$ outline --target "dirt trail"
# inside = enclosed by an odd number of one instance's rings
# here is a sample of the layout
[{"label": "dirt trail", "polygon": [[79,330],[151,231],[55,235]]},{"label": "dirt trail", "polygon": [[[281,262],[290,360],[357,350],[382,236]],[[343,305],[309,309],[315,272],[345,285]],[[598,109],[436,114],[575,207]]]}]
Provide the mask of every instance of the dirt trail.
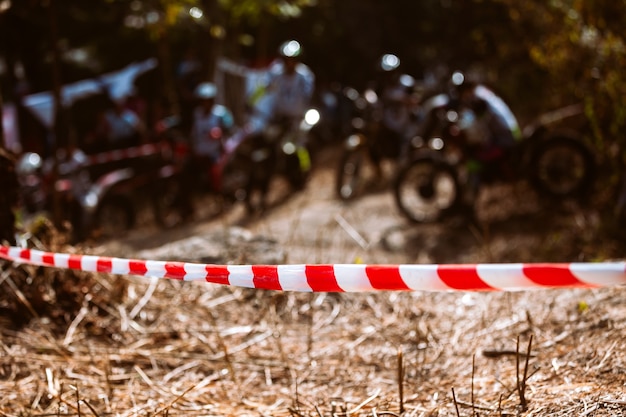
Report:
[{"label": "dirt trail", "polygon": [[[279,263],[466,263],[489,262],[567,262],[594,259],[600,255],[611,257],[620,250],[615,246],[601,248],[593,246],[599,241],[594,235],[598,225],[598,215],[591,210],[584,210],[577,204],[568,201],[555,206],[543,202],[524,184],[494,186],[482,193],[478,212],[481,223],[476,225],[457,219],[444,224],[424,225],[413,225],[403,218],[395,206],[389,186],[378,192],[373,192],[349,203],[339,202],[334,193],[334,176],[340,149],[332,148],[324,151],[319,158],[319,164],[304,191],[288,196],[280,192],[283,184],[278,181],[274,186],[269,211],[253,217],[247,217],[242,205],[238,204],[216,218],[197,220],[172,230],[159,230],[152,226],[144,227],[116,240],[95,246],[94,252],[114,256],[135,254],[150,255],[150,250],[175,242],[184,247],[189,239],[218,234],[233,228],[243,228],[249,239],[274,243],[283,253],[282,257],[272,257]],[[193,254],[184,249],[187,258],[208,258],[206,253]],[[238,259],[222,259],[232,263],[244,258],[249,262],[260,262],[254,258],[238,256]],[[392,166],[387,166],[388,175],[392,176]]]},{"label": "dirt trail", "polygon": [[[371,263],[400,263],[409,261],[403,250],[388,251],[384,245],[386,236],[396,229],[406,228],[407,224],[395,209],[390,192],[380,192],[366,196],[349,204],[344,203],[335,198],[333,186],[336,150],[328,150],[321,155],[323,166],[316,169],[304,191],[288,196],[281,192],[285,188],[280,180],[274,182],[269,211],[251,217],[247,216],[242,204],[237,204],[216,218],[197,220],[172,230],[159,230],[151,226],[130,232],[127,236],[95,246],[94,250],[99,253],[107,253],[112,255],[144,253],[148,250],[176,241],[183,245],[191,238],[222,232],[227,229],[241,228],[250,233],[252,238],[271,240],[284,250],[284,262],[297,263],[351,263],[359,260]],[[199,252],[198,257],[204,256]]]}]

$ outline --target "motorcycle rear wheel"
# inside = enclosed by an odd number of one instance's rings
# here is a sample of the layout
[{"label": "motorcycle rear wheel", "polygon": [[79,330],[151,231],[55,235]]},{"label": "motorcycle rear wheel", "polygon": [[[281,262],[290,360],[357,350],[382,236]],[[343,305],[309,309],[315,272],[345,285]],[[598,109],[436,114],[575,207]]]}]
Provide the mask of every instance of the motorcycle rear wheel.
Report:
[{"label": "motorcycle rear wheel", "polygon": [[574,139],[566,137],[555,137],[546,140],[538,145],[533,152],[531,161],[530,180],[534,187],[543,195],[560,198],[581,197],[589,190],[594,180],[595,170],[593,157],[589,149],[582,143]]},{"label": "motorcycle rear wheel", "polygon": [[420,158],[403,167],[399,172],[394,182],[394,196],[396,204],[401,213],[410,221],[414,223],[433,223],[441,220],[449,213],[460,205],[461,199],[461,193],[456,170],[449,164],[430,158]]}]

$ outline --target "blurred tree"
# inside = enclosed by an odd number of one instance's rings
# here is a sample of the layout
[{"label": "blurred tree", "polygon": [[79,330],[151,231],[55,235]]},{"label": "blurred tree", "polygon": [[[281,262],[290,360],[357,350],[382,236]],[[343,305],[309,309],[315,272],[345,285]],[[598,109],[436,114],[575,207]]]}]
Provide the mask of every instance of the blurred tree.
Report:
[{"label": "blurred tree", "polygon": [[[173,95],[174,83],[169,79],[184,51],[191,47],[199,52],[206,77],[211,78],[215,58],[222,55],[256,65],[265,64],[272,58],[278,44],[288,38],[298,38],[305,47],[305,60],[323,80],[338,81],[359,87],[375,76],[376,61],[383,53],[392,52],[400,56],[405,71],[419,78],[440,69],[446,74],[455,69],[476,71],[502,94],[523,121],[544,111],[580,100],[586,101],[588,114],[594,125],[598,145],[607,150],[609,142],[617,142],[626,120],[623,68],[626,64],[623,25],[626,3],[612,0],[532,0],[524,2],[508,0],[340,0],[92,0],[56,0],[58,4],[59,34],[63,81],[68,82],[94,74],[117,69],[134,61],[158,55],[163,71],[152,85],[154,95]],[[32,91],[50,89],[50,50],[44,0],[26,0],[13,3],[0,17],[1,42],[0,51],[9,69],[3,79],[12,87],[5,97],[12,98],[19,66]]]},{"label": "blurred tree", "polygon": [[515,28],[525,33],[524,44],[529,50],[532,60],[550,75],[550,84],[545,99],[553,102],[574,101],[584,102],[586,114],[592,127],[596,146],[614,170],[626,159],[626,140],[623,133],[626,126],[626,78],[623,71],[626,66],[626,33],[623,26],[626,21],[626,2],[609,0],[590,1],[584,0],[534,0],[522,2],[511,0],[500,0],[508,9]]}]

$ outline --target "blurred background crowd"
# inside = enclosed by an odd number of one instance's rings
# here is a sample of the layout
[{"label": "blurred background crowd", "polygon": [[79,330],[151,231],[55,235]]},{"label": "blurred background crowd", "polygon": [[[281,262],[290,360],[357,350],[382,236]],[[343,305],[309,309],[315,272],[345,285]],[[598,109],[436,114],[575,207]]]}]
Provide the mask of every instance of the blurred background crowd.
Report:
[{"label": "blurred background crowd", "polygon": [[[606,172],[607,186],[618,183],[625,166],[626,144],[623,133],[626,122],[626,37],[623,30],[626,4],[614,1],[536,0],[521,2],[510,0],[396,0],[383,2],[375,0],[97,0],[0,0],[0,87],[3,147],[14,154],[35,153],[45,159],[78,149],[88,155],[155,142],[174,116],[178,131],[189,138],[194,132],[195,110],[206,97],[211,100],[207,113],[221,106],[233,120],[218,127],[223,129],[251,127],[251,115],[263,113],[263,96],[275,82],[276,64],[287,67],[281,59],[294,58],[311,76],[310,106],[318,109],[321,117],[316,133],[319,146],[342,142],[352,127],[351,91],[362,92],[371,88],[380,95],[388,73],[381,65],[381,56],[395,56],[394,74],[410,78],[410,95],[416,101],[448,89],[455,70],[475,83],[486,85],[506,102],[522,127],[547,111],[578,104],[584,119],[585,139]],[[297,42],[296,50],[284,53],[287,40]],[[306,165],[303,154],[298,152],[300,164]]]}]

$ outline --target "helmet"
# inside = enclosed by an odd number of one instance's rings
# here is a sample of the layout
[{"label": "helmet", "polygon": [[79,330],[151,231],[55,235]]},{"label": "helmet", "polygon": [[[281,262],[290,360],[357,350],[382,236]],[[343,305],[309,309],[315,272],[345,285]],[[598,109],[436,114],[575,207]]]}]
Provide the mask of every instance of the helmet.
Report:
[{"label": "helmet", "polygon": [[279,53],[282,57],[291,58],[299,57],[302,53],[302,48],[299,42],[295,40],[290,40],[281,44],[279,48]]},{"label": "helmet", "polygon": [[194,92],[194,97],[201,99],[211,99],[216,97],[217,93],[217,87],[212,83],[208,82],[204,82],[199,84],[196,88]]},{"label": "helmet", "polygon": [[412,90],[415,86],[416,83],[415,78],[410,75],[406,74],[402,74],[399,78],[399,82],[402,86],[408,90]]},{"label": "helmet", "polygon": [[400,60],[396,55],[392,54],[386,54],[381,57],[379,64],[380,68],[381,69],[386,72],[392,71],[396,69],[400,66]]},{"label": "helmet", "polygon": [[450,80],[452,85],[456,87],[459,87],[463,85],[467,81],[464,73],[460,71],[455,71],[452,75]]},{"label": "helmet", "polygon": [[472,72],[466,73],[457,70],[452,74],[449,82],[452,88],[458,90],[464,90],[470,88],[472,88],[481,83],[480,76]]},{"label": "helmet", "polygon": [[40,156],[36,153],[31,152],[27,152],[17,161],[16,166],[16,172],[20,175],[26,175],[34,173],[42,167],[42,160]]}]

